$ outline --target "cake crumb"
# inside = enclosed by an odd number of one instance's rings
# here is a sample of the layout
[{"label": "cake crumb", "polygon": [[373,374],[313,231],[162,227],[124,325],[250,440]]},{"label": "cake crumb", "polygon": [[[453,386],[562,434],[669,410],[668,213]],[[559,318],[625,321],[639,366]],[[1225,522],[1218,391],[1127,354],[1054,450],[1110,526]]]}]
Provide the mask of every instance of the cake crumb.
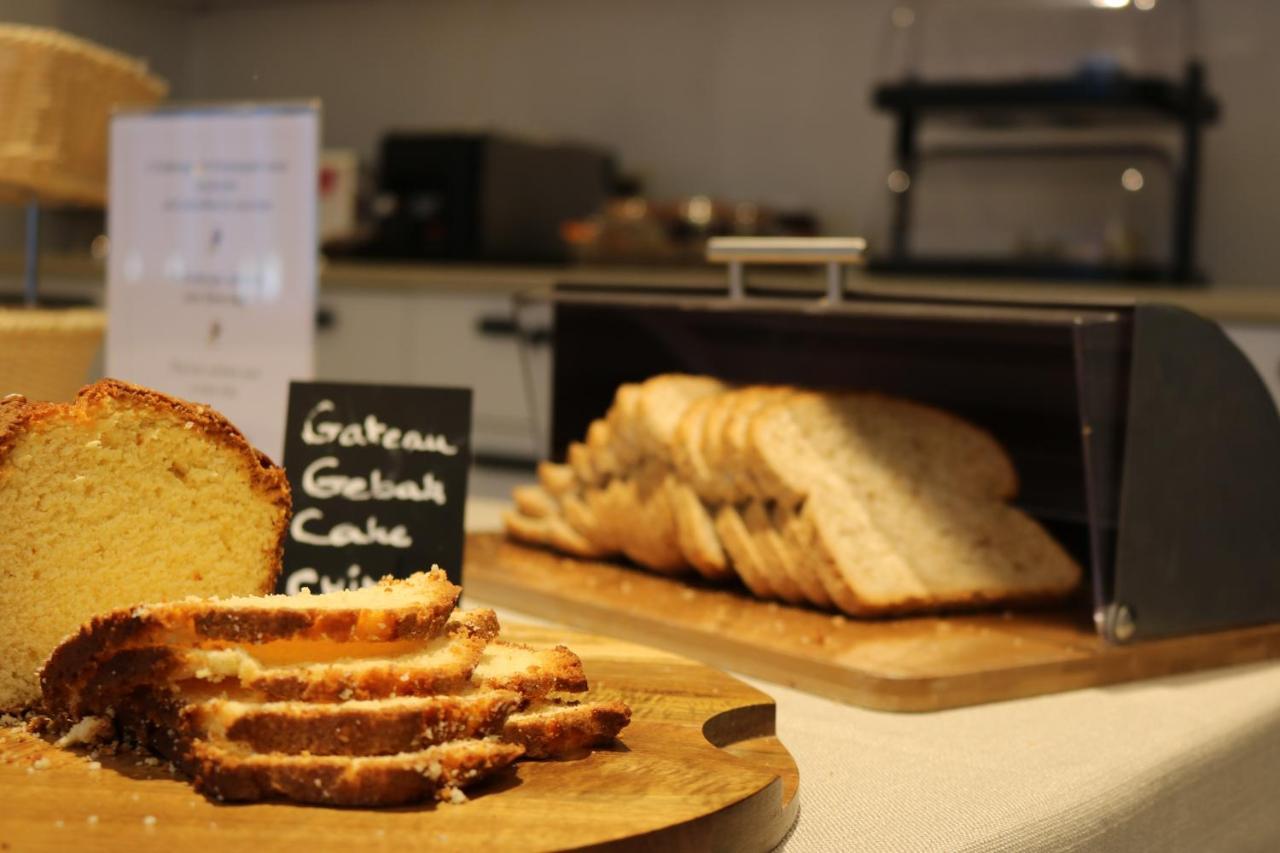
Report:
[{"label": "cake crumb", "polygon": [[157,818],[153,815],[148,815],[142,818],[142,823],[147,827],[152,827],[156,826],[157,822]]},{"label": "cake crumb", "polygon": [[131,800],[137,803],[140,799],[139,794],[135,792],[131,794]]},{"label": "cake crumb", "polygon": [[102,766],[101,762],[96,760],[88,762],[88,769],[91,771],[97,771],[101,770]]},{"label": "cake crumb", "polygon": [[458,805],[468,802],[468,798],[460,788],[452,787],[450,790],[448,798],[449,802]]},{"label": "cake crumb", "polygon": [[159,759],[153,756],[149,756],[143,759],[143,761],[147,766],[159,766]]},{"label": "cake crumb", "polygon": [[65,826],[65,821],[62,819],[57,819],[54,823],[55,827],[60,829]]},{"label": "cake crumb", "polygon": [[99,821],[99,817],[95,814],[87,815],[86,822],[90,825],[97,825]]},{"label": "cake crumb", "polygon": [[32,763],[32,769],[41,770],[47,769],[50,765],[50,760],[46,757],[41,757]]}]

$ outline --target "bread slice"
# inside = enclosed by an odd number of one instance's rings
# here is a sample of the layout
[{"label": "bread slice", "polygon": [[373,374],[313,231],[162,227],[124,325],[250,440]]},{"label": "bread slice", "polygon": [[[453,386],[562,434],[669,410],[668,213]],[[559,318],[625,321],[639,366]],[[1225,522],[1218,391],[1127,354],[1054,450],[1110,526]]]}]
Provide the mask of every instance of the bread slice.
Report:
[{"label": "bread slice", "polygon": [[576,494],[564,496],[561,503],[561,511],[566,522],[597,549],[603,555],[613,555],[620,551],[616,535],[604,522],[593,508],[588,497]]},{"label": "bread slice", "polygon": [[677,539],[681,551],[687,561],[703,576],[714,581],[732,579],[735,575],[717,532],[713,516],[692,487],[675,476],[667,478],[668,498],[676,519]]},{"label": "bread slice", "polygon": [[527,758],[558,758],[569,757],[611,742],[630,721],[631,713],[629,706],[617,701],[601,701],[578,703],[547,700],[530,704],[528,709],[510,715],[503,726],[502,739],[523,746]]},{"label": "bread slice", "polygon": [[720,399],[722,394],[704,396],[694,401],[686,408],[676,429],[671,446],[672,463],[679,477],[701,497],[709,499],[714,494],[716,474],[710,469],[703,453],[703,433],[710,410]]},{"label": "bread slice", "polygon": [[[316,595],[305,591],[295,596],[272,595],[190,600],[125,607],[94,617],[59,645],[42,667],[39,680],[46,703],[59,707],[71,701],[65,692],[74,690],[103,661],[129,648],[180,646],[211,642],[265,643],[286,640],[326,640],[332,643],[419,640],[437,636],[444,630],[460,592],[437,567],[428,573],[418,572],[405,579],[386,578],[369,588]],[[496,634],[496,619],[491,630]]]},{"label": "bread slice", "polygon": [[660,462],[651,461],[635,469],[631,477],[614,479],[603,489],[595,492],[589,506],[609,531],[607,535],[628,558],[640,565],[664,574],[679,574],[688,571],[689,566],[680,547],[675,514],[670,502],[666,482],[669,472]]},{"label": "bread slice", "polygon": [[611,553],[584,536],[561,516],[532,517],[516,512],[505,512],[502,517],[505,531],[512,537],[527,543],[552,548],[581,558],[593,558],[605,556]]},{"label": "bread slice", "polygon": [[744,526],[754,543],[761,560],[759,569],[766,577],[770,586],[782,600],[792,604],[813,603],[813,599],[807,594],[801,582],[809,579],[809,575],[801,573],[779,531],[775,528],[770,512],[763,501],[753,499],[743,506],[740,512]]},{"label": "bread slice", "polygon": [[16,710],[37,700],[41,692],[34,673],[60,640],[97,613],[143,601],[169,601],[191,596],[222,596],[270,592],[274,588],[289,514],[290,492],[284,472],[253,448],[239,431],[212,409],[112,379],[85,387],[73,403],[30,403],[17,396],[0,400],[0,710]]},{"label": "bread slice", "polygon": [[795,393],[793,389],[781,386],[752,386],[734,395],[727,411],[717,464],[724,482],[724,493],[730,495],[735,502],[768,496],[767,492],[756,482],[748,449],[750,441],[750,423],[754,415],[768,405],[783,403]]},{"label": "bread slice", "polygon": [[583,442],[571,442],[568,446],[566,453],[566,462],[573,471],[579,486],[600,485],[608,479],[595,469],[589,448]]},{"label": "bread slice", "polygon": [[871,393],[823,394],[808,391],[776,401],[753,414],[747,451],[753,476],[768,496],[793,506],[804,499],[813,485],[830,471],[850,481],[868,464],[902,482],[907,489],[919,486],[935,487],[958,495],[1000,500],[1011,498],[1017,491],[1016,471],[1002,447],[985,431],[961,419],[931,407]]},{"label": "bread slice", "polygon": [[794,508],[775,503],[770,513],[773,528],[781,542],[781,557],[810,602],[819,607],[832,608],[834,603],[808,549],[812,547],[811,541],[806,541],[806,536],[802,529],[802,521]]},{"label": "bread slice", "polygon": [[642,458],[637,432],[641,386],[636,383],[623,383],[616,391],[614,400],[606,415],[606,421],[610,428],[609,438],[613,455],[620,470],[626,471],[639,464]]},{"label": "bread slice", "polygon": [[415,752],[372,756],[341,756],[289,755],[273,753],[237,753],[200,741],[192,744],[187,765],[196,790],[217,800],[238,802],[286,799],[294,802],[340,806],[390,806],[435,799],[460,799],[455,792],[511,764],[524,753],[521,746],[492,738],[451,741]]},{"label": "bread slice", "polygon": [[585,440],[590,456],[592,470],[596,473],[598,480],[604,480],[624,474],[626,469],[616,455],[613,448],[612,429],[605,420],[597,419],[589,425]]},{"label": "bread slice", "polygon": [[567,465],[547,461],[538,462],[537,470],[539,482],[545,491],[552,497],[558,499],[569,493],[575,492],[580,488],[577,478],[572,468]]},{"label": "bread slice", "polygon": [[530,518],[543,518],[559,514],[559,505],[557,499],[541,487],[533,484],[515,486],[512,491],[513,501],[519,513]]},{"label": "bread slice", "polygon": [[637,407],[635,427],[636,444],[641,452],[649,457],[669,460],[677,427],[687,408],[698,399],[723,393],[728,388],[724,383],[709,377],[678,374],[666,374],[653,377],[642,384]]},{"label": "bread slice", "polygon": [[733,569],[743,583],[753,595],[764,599],[777,598],[778,594],[770,581],[765,559],[737,509],[732,503],[719,506],[715,518],[716,532],[730,558]]},{"label": "bread slice", "polygon": [[734,490],[732,477],[726,473],[724,465],[725,454],[724,449],[727,421],[740,395],[744,393],[745,389],[737,389],[718,394],[708,406],[702,424],[701,443],[701,456],[707,472],[707,478],[702,483],[702,497],[715,505],[735,503],[744,497]]}]

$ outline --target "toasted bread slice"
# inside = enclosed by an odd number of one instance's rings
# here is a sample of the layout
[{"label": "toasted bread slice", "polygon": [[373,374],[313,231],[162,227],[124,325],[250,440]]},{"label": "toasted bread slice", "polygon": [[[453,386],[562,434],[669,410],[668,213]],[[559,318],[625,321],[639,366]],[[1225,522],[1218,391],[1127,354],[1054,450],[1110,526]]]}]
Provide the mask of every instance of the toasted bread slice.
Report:
[{"label": "toasted bread slice", "polygon": [[615,701],[604,701],[573,703],[547,700],[531,704],[526,710],[511,714],[503,727],[502,739],[524,746],[526,758],[552,758],[567,757],[608,743],[616,738],[619,733],[630,721],[631,711],[626,704]]},{"label": "toasted bread slice", "polygon": [[101,662],[126,649],[214,642],[261,643],[284,640],[323,640],[333,642],[367,642],[424,639],[437,636],[444,630],[460,592],[439,568],[401,580],[387,578],[368,588],[315,595],[305,592],[295,596],[278,595],[191,600],[118,609],[96,617],[56,648],[41,669],[40,682],[46,703],[56,707],[69,703],[59,692],[74,689]]},{"label": "toasted bread slice", "polygon": [[454,792],[510,764],[523,754],[523,747],[493,738],[452,741],[413,752],[375,756],[317,756],[247,753],[241,755],[199,740],[191,745],[188,764],[196,790],[218,800],[242,802],[281,799],[314,804],[349,806],[389,806],[434,799],[446,800],[458,798]]}]

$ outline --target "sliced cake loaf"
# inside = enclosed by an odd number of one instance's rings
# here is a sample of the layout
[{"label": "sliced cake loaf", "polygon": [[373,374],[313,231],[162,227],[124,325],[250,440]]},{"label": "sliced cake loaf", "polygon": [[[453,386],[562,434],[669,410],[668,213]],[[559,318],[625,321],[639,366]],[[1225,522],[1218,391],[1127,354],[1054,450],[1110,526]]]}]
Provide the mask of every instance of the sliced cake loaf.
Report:
[{"label": "sliced cake loaf", "polygon": [[[358,592],[326,594],[299,602],[295,611],[307,615],[287,629],[245,630],[208,629],[199,617],[216,612],[219,625],[252,623],[266,612],[291,612],[288,604],[268,598],[138,606],[93,619],[55,651],[42,676],[46,709],[68,732],[100,728],[99,719],[171,759],[209,796],[227,800],[284,799],[328,805],[394,805],[426,798],[464,800],[459,790],[525,755],[556,758],[609,742],[630,720],[630,709],[616,701],[568,702],[563,696],[588,689],[580,658],[564,647],[538,648],[498,640],[498,619],[487,609],[438,614],[441,601],[451,607],[460,592],[437,571]],[[321,630],[344,613],[344,623],[364,630]],[[87,662],[79,670],[66,664],[72,658]]]},{"label": "sliced cake loaf", "polygon": [[142,601],[169,601],[191,596],[261,594],[274,589],[291,501],[286,476],[214,410],[119,381],[103,380],[82,390],[70,404],[30,403],[16,396],[0,400],[0,710],[25,707],[40,697],[35,671],[60,640],[97,612]]}]

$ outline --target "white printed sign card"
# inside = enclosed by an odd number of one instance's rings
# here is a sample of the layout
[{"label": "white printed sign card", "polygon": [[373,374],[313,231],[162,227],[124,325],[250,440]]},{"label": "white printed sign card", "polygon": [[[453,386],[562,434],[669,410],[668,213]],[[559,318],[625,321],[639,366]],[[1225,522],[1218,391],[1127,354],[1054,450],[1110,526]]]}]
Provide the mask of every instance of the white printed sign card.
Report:
[{"label": "white printed sign card", "polygon": [[316,287],[316,213],[319,124],[316,104],[211,105],[120,111],[111,120],[106,374],[214,406],[242,429],[254,445],[279,461],[288,382],[312,378]]},{"label": "white printed sign card", "polygon": [[295,382],[290,385],[284,459],[293,495],[293,511],[278,590],[292,595],[304,589],[321,592],[366,587],[385,575],[402,577],[438,564],[456,584],[461,582],[464,513],[471,454],[471,389],[356,384]]}]

